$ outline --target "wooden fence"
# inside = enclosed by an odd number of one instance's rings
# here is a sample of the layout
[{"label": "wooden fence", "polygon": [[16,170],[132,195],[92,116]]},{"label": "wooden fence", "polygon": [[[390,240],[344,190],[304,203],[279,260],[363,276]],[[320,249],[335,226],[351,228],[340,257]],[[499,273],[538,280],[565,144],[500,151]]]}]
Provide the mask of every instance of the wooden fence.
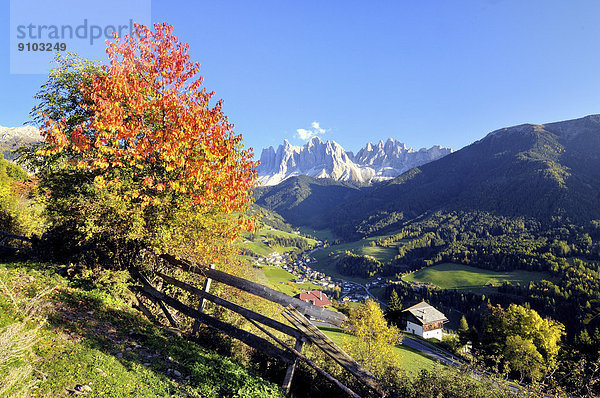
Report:
[{"label": "wooden fence", "polygon": [[0,251],[12,253],[16,253],[24,249],[29,247],[31,241],[29,238],[0,230]]},{"label": "wooden fence", "polygon": [[[350,396],[359,397],[356,393],[326,372],[302,354],[303,345],[311,343],[323,351],[358,379],[361,383],[381,396],[385,396],[384,390],[377,379],[334,343],[306,318],[315,318],[337,326],[341,325],[346,318],[343,314],[312,305],[274,290],[266,286],[208,267],[195,265],[167,254],[160,257],[171,265],[206,278],[202,289],[176,279],[161,272],[155,273],[163,284],[172,285],[196,296],[201,299],[199,308],[194,308],[162,292],[156,287],[141,273],[133,276],[142,284],[139,293],[160,307],[173,327],[179,326],[167,307],[171,307],[184,315],[194,319],[193,333],[197,331],[200,323],[226,334],[272,357],[287,363],[288,368],[281,387],[289,394],[294,373],[299,360],[304,361],[321,375],[336,385]],[[283,315],[290,325],[281,322],[214,295],[209,292],[212,281],[216,281],[268,300],[283,306]],[[270,340],[234,326],[205,313],[204,308],[207,300],[242,316],[264,333]],[[281,340],[265,327],[275,330],[294,339],[296,344],[292,347]],[[139,309],[151,318],[152,314],[142,302],[138,301]]]}]

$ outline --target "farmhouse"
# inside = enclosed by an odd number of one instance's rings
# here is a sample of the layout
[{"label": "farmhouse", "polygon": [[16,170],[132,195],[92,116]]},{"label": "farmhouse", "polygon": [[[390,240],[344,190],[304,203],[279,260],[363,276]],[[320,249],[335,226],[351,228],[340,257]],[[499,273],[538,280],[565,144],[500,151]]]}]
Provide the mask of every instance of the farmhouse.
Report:
[{"label": "farmhouse", "polygon": [[424,338],[435,338],[441,341],[442,339],[442,325],[449,320],[445,316],[445,315],[424,301],[421,302],[402,311],[401,316],[401,327],[406,331],[415,334]]},{"label": "farmhouse", "polygon": [[295,296],[301,300],[317,306],[324,307],[331,304],[331,302],[327,296],[321,291],[314,290],[314,291],[305,292]]}]

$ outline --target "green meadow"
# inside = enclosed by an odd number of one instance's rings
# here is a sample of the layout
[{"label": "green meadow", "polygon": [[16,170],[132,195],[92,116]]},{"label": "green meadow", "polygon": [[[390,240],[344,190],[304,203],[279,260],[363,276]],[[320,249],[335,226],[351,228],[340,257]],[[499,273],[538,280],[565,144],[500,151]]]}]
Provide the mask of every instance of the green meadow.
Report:
[{"label": "green meadow", "polygon": [[[399,361],[398,366],[408,372],[406,373],[412,376],[417,376],[420,371],[424,369],[431,370],[436,365],[436,361],[416,350],[400,344],[394,348],[394,352],[397,356]],[[352,344],[352,342],[356,340],[355,336],[345,333],[341,329],[327,328],[320,328],[335,344],[343,348],[346,345]]]},{"label": "green meadow", "polygon": [[336,265],[337,261],[343,256],[346,251],[354,252],[354,254],[371,256],[383,263],[385,263],[393,259],[398,253],[395,245],[385,247],[375,246],[373,242],[385,236],[376,236],[351,242],[331,246],[317,250],[312,256],[318,261],[314,268],[331,276],[354,281],[360,283],[365,283],[367,279],[356,277],[343,276],[337,272]]},{"label": "green meadow", "polygon": [[271,236],[275,236],[291,238],[301,238],[307,241],[309,245],[313,246],[317,244],[316,240],[309,238],[304,238],[296,234],[273,229],[261,229],[254,234],[246,233],[243,237],[246,242],[240,243],[238,247],[249,250],[257,256],[267,256],[274,252],[282,253],[293,252],[300,249],[295,246],[283,246],[269,245],[263,241],[269,241]]},{"label": "green meadow", "polygon": [[304,291],[315,290],[322,290],[322,287],[311,283],[297,284],[291,281],[297,278],[289,272],[279,267],[269,266],[263,266],[261,270],[267,283],[274,289],[291,296],[298,294]]},{"label": "green meadow", "polygon": [[519,270],[507,272],[499,272],[481,269],[460,264],[444,263],[419,270],[401,278],[405,281],[419,283],[431,283],[443,289],[454,289],[468,291],[480,291],[486,288],[498,286],[505,282],[513,284],[527,285],[531,281],[538,281],[543,279],[550,280],[550,274],[545,272],[535,272]]}]

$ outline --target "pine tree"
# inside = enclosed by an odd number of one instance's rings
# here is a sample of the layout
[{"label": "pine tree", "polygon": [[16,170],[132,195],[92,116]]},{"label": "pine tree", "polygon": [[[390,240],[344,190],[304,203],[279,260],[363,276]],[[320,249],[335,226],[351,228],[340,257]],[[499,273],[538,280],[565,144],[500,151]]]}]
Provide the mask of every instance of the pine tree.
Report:
[{"label": "pine tree", "polygon": [[463,345],[467,343],[470,339],[469,326],[466,319],[464,315],[460,318],[458,333],[460,344]]},{"label": "pine tree", "polygon": [[401,310],[402,308],[402,304],[397,293],[395,289],[393,289],[388,302],[388,312],[396,312]]},{"label": "pine tree", "polygon": [[468,331],[469,327],[466,319],[464,315],[463,315],[460,320],[459,325],[459,332],[464,333],[465,333]]}]

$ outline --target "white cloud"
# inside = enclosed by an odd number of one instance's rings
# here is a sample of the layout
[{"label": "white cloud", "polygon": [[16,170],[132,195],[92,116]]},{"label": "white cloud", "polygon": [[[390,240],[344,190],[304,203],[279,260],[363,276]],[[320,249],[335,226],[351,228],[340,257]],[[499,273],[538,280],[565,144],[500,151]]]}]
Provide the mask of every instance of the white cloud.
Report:
[{"label": "white cloud", "polygon": [[298,135],[300,139],[305,140],[309,140],[314,137],[316,136],[325,134],[328,130],[321,128],[319,122],[315,121],[311,123],[311,129],[298,129],[296,130]]}]

